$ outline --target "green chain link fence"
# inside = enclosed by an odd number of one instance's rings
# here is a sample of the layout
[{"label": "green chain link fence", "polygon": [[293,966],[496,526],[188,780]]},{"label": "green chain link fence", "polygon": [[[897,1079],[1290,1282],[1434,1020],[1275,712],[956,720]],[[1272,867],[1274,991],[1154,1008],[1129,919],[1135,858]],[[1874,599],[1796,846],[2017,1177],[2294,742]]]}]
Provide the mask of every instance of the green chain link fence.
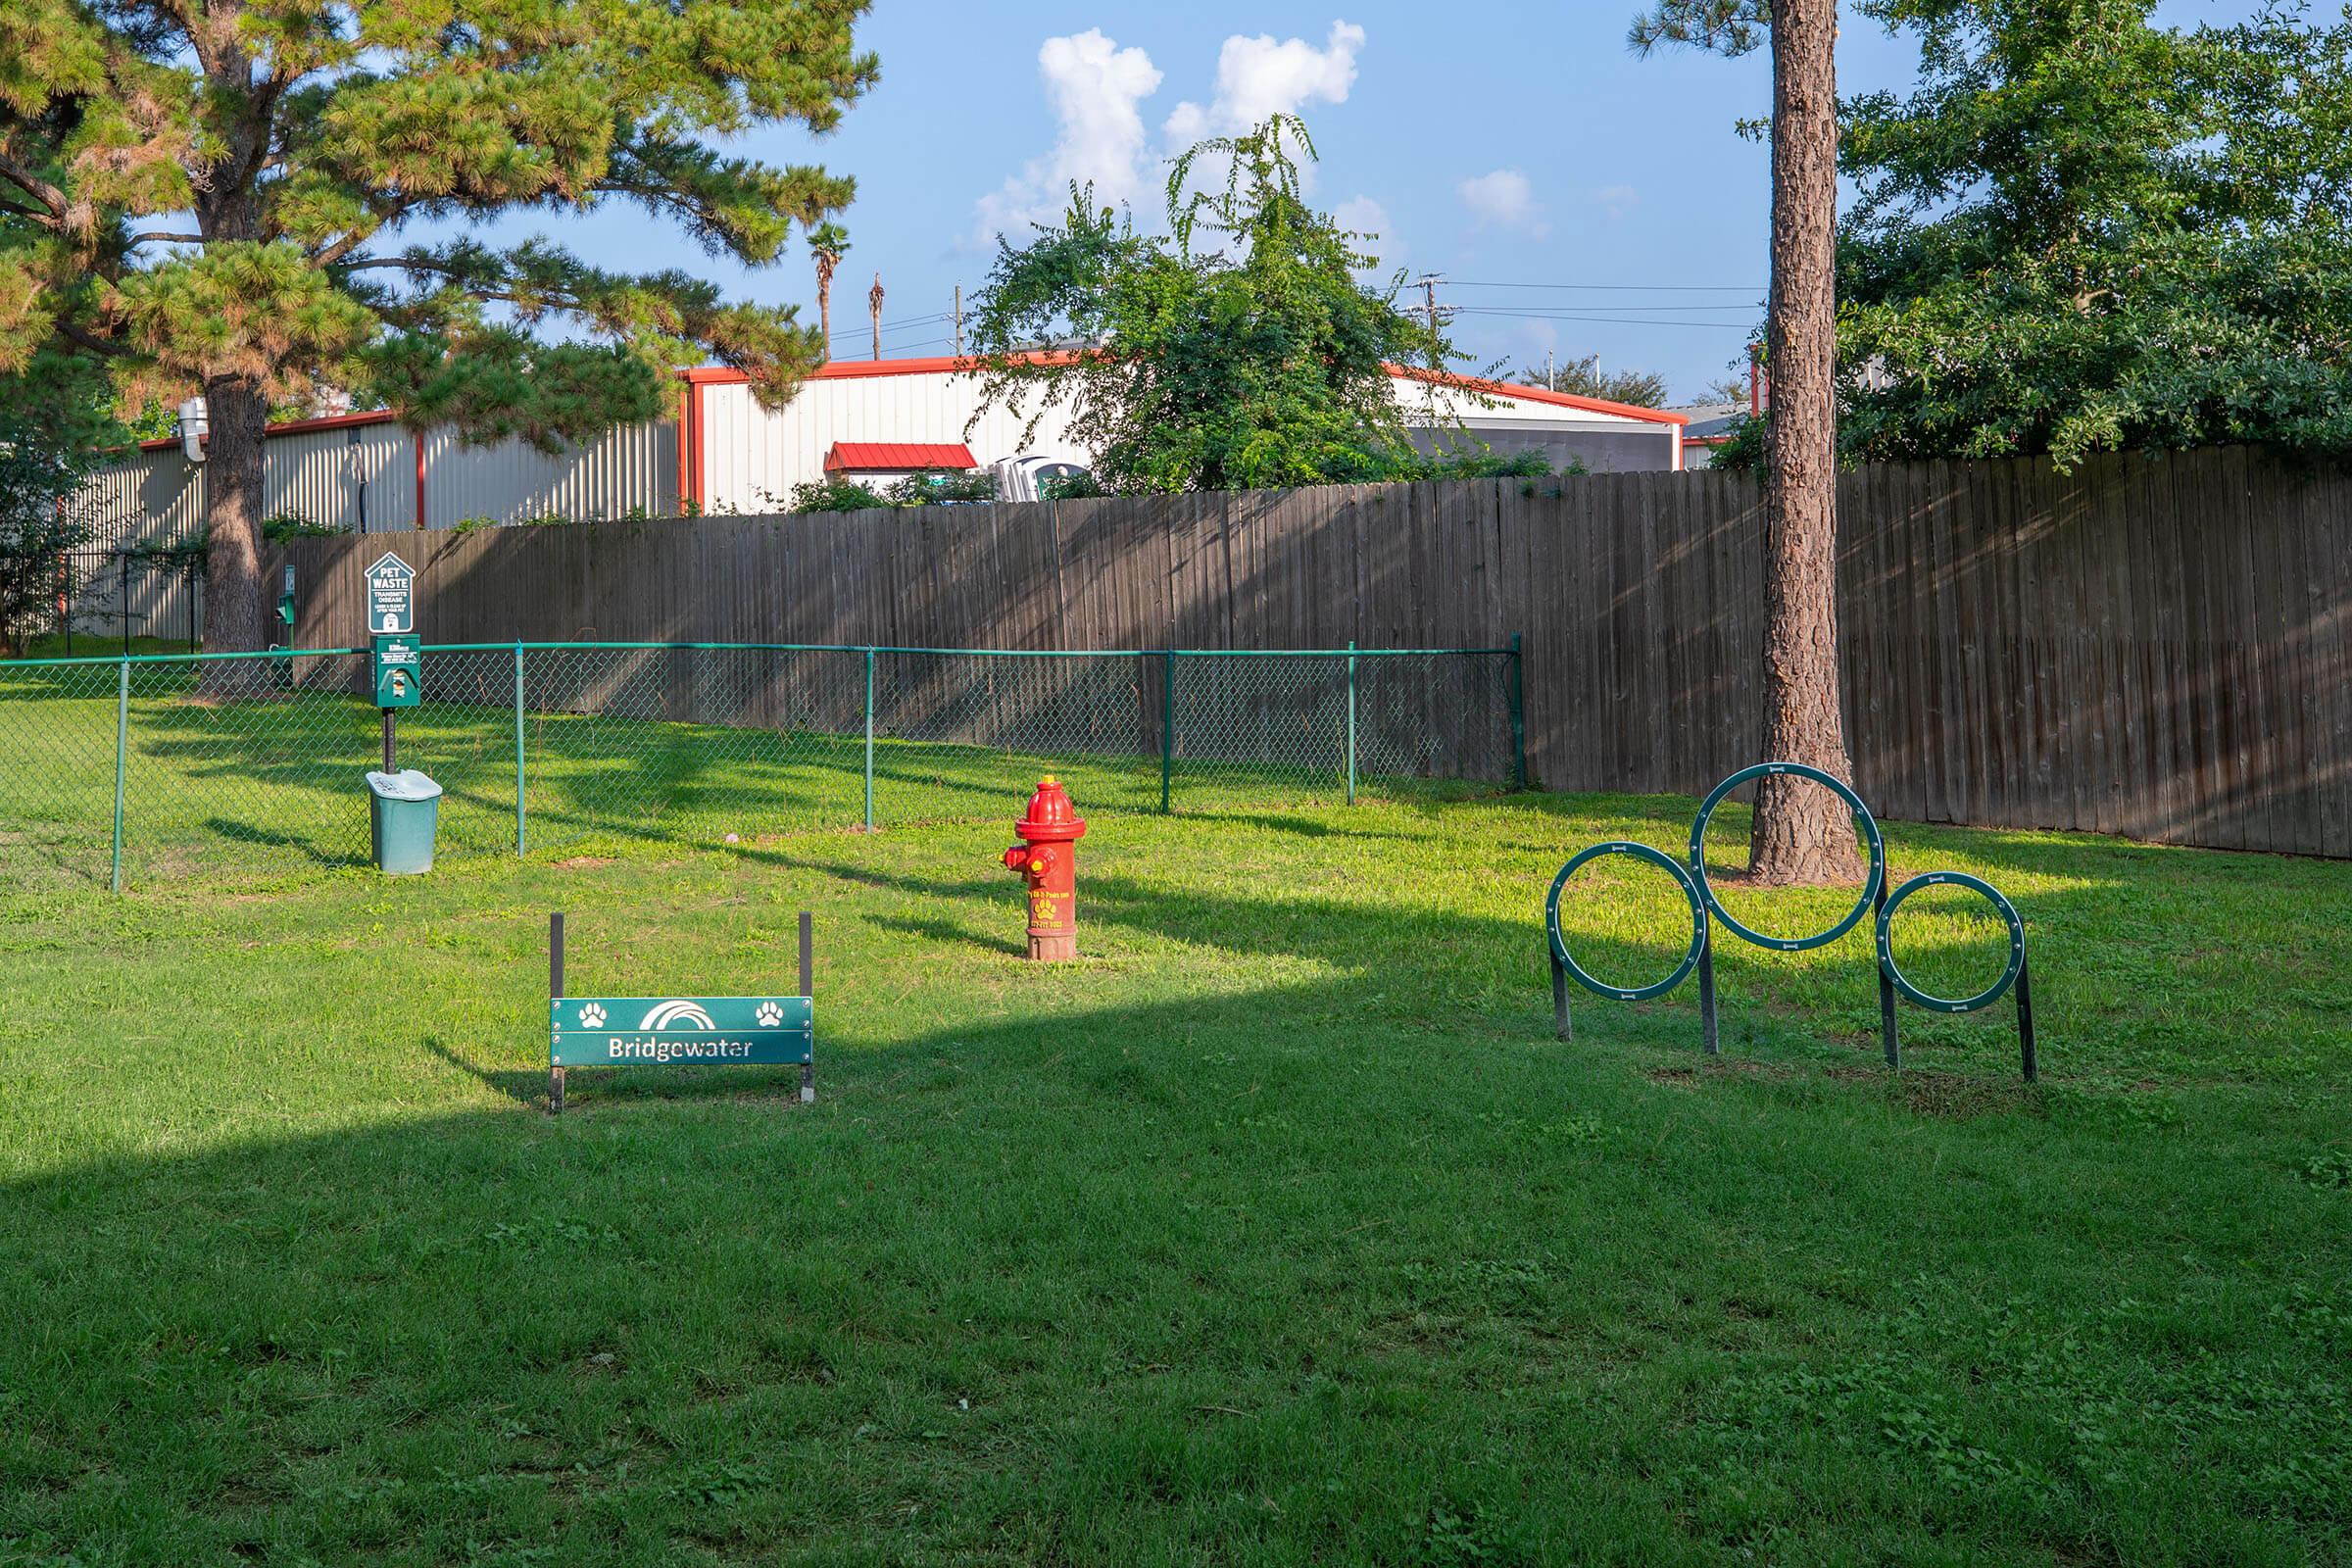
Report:
[{"label": "green chain link fence", "polygon": [[[398,760],[442,784],[438,855],[542,853],[600,836],[698,844],[802,829],[1014,816],[1040,772],[1058,771],[1089,813],[1343,801],[1446,778],[1514,786],[1526,783],[1521,666],[1516,639],[1508,649],[1042,652],[690,644],[456,645],[424,649],[421,704],[398,714]],[[382,761],[365,651],[0,662],[0,880],[153,884],[181,877],[366,864],[369,838],[362,773]]]}]

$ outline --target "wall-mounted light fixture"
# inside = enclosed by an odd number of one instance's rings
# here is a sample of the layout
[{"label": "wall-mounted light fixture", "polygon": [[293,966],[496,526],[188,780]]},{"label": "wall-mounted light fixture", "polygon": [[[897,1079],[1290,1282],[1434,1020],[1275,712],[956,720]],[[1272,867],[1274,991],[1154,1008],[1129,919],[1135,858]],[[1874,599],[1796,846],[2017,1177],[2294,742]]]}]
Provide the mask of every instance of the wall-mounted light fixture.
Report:
[{"label": "wall-mounted light fixture", "polygon": [[177,430],[186,461],[193,465],[202,465],[206,460],[203,442],[209,428],[209,417],[205,399],[198,397],[183,401],[177,409]]}]

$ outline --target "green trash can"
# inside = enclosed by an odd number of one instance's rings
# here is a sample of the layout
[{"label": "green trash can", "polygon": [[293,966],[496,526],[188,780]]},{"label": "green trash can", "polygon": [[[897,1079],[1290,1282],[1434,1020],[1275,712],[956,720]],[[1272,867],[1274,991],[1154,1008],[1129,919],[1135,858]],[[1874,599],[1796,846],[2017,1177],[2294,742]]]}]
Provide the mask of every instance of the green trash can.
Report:
[{"label": "green trash can", "polygon": [[406,768],[397,774],[369,770],[365,777],[370,794],[372,858],[377,868],[386,874],[419,874],[431,870],[441,787],[420,771]]}]

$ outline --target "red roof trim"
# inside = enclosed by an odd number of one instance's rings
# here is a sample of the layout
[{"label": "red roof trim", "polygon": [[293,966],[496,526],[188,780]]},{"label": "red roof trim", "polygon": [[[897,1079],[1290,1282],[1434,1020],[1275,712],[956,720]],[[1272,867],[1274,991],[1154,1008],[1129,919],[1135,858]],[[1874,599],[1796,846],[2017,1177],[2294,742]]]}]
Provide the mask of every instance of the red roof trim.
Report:
[{"label": "red roof trim", "polygon": [[[276,423],[267,426],[266,435],[270,438],[330,429],[368,425],[394,421],[398,416],[390,411],[370,411],[359,413]],[[157,451],[179,447],[181,441],[175,436],[146,439],[136,443],[140,451]]]},{"label": "red roof trim", "polygon": [[[1665,424],[1689,424],[1690,416],[1446,372],[1438,372],[1391,364],[1385,368],[1392,375],[1522,400]],[[821,380],[944,373],[976,369],[974,362],[950,356],[874,361],[833,361],[817,368],[809,378]],[[396,421],[397,416],[390,411],[373,411],[271,424],[266,432],[269,438]],[[680,370],[681,379],[694,386],[747,384],[748,374],[728,368],[705,367]],[[1026,357],[1033,364],[1055,365],[1072,363],[1080,357],[1080,350],[1038,351]],[[161,451],[180,445],[177,436],[139,441],[140,451]]]},{"label": "red roof trim", "polygon": [[1687,415],[1447,372],[1441,372],[1392,364],[1385,367],[1393,376],[1548,405],[1616,416],[1654,423],[1685,425],[1690,421]]},{"label": "red roof trim", "polygon": [[[812,372],[809,379],[824,380],[955,372],[960,370],[977,374],[979,362],[951,356],[873,361],[842,360],[829,362]],[[706,367],[682,370],[680,375],[694,384],[745,385],[750,379],[745,372],[727,368]],[[1079,358],[1079,350],[1037,351],[1024,357],[1032,364],[1054,365],[1073,363]]]},{"label": "red roof trim", "polygon": [[[1391,375],[1451,386],[1537,403],[1631,418],[1652,423],[1682,425],[1690,422],[1686,415],[1446,372],[1438,372],[1391,364],[1385,368]],[[974,369],[974,363],[950,356],[881,361],[832,361],[816,370],[810,378],[822,380],[952,372]],[[689,381],[699,384],[745,384],[749,378],[742,371],[721,368],[697,368],[681,372]],[[1073,363],[1079,356],[1079,350],[1039,351],[1027,357],[1031,363],[1053,365]]]},{"label": "red roof trim", "polygon": [[961,443],[837,442],[829,449],[822,467],[829,472],[939,468],[971,469],[979,466],[968,447]]}]

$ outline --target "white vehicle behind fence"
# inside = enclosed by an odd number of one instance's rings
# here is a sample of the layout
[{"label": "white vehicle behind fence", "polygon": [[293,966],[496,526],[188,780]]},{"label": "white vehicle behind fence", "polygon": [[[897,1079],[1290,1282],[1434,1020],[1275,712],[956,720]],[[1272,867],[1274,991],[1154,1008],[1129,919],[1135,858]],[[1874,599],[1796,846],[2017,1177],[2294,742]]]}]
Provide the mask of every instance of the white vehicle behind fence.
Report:
[{"label": "white vehicle behind fence", "polygon": [[1085,466],[1060,459],[1032,455],[999,460],[990,466],[998,499],[1006,502],[1034,501],[1044,499],[1043,486],[1052,481],[1063,481],[1088,477],[1089,471]]}]

